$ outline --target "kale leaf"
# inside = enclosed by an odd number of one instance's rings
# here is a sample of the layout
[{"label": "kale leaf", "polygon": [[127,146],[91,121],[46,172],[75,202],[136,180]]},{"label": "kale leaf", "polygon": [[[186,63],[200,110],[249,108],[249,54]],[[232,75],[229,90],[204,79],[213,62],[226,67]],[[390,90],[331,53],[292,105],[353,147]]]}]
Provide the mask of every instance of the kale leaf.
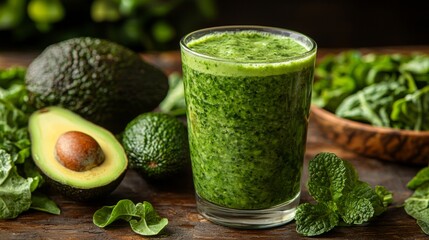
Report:
[{"label": "kale leaf", "polygon": [[367,183],[360,181],[357,172],[351,164],[332,153],[319,153],[309,162],[309,174],[308,189],[310,194],[317,202],[316,204],[304,203],[299,205],[297,209],[295,218],[297,232],[306,236],[314,236],[322,234],[329,231],[339,225],[349,225],[365,223],[386,211],[387,207],[393,200],[392,193],[382,186],[378,186],[374,189]]}]

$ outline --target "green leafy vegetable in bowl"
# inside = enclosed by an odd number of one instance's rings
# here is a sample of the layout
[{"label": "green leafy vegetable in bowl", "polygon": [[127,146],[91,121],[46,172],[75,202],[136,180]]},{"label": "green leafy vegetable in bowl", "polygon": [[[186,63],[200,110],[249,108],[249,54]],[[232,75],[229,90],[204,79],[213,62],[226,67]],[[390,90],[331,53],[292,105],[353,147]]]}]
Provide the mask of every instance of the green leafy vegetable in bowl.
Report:
[{"label": "green leafy vegetable in bowl", "polygon": [[132,229],[135,233],[145,236],[151,236],[159,234],[165,227],[168,223],[168,218],[161,218],[150,203],[145,201],[141,203],[134,204],[131,200],[125,199],[118,201],[117,205],[109,206],[105,206],[95,212],[93,216],[93,223],[97,226],[103,228],[107,226],[113,222],[120,219],[129,222]]},{"label": "green leafy vegetable in bowl", "polygon": [[317,65],[315,73],[317,80],[314,84],[312,102],[318,106],[336,114],[337,116],[377,126],[401,129],[423,131],[429,131],[429,56],[420,54],[409,55],[393,54],[378,55],[374,54],[363,54],[357,51],[347,51],[336,55],[330,55],[321,60]]},{"label": "green leafy vegetable in bowl", "polygon": [[358,174],[350,163],[338,157],[332,153],[320,153],[313,158],[309,163],[309,174],[308,189],[310,194],[317,202],[316,204],[306,203],[300,204],[297,209],[295,218],[297,232],[306,236],[314,236],[322,234],[329,231],[338,225],[348,226],[365,223],[384,212],[389,204],[393,201],[393,195],[384,186],[376,186],[374,190],[368,183],[359,180]]},{"label": "green leafy vegetable in bowl", "polygon": [[15,218],[21,213],[28,210],[29,208],[54,214],[59,214],[60,210],[57,205],[39,190],[43,183],[43,179],[31,160],[30,153],[30,142],[27,128],[28,118],[32,110],[27,103],[28,98],[24,83],[25,69],[18,67],[13,67],[6,69],[0,69],[0,210],[0,219],[8,219]]}]

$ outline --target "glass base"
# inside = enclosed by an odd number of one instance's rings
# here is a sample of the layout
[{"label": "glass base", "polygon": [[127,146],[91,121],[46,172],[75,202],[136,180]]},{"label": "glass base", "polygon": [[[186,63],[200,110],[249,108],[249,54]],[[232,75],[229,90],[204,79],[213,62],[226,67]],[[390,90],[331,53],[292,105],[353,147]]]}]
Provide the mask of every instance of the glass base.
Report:
[{"label": "glass base", "polygon": [[256,229],[269,228],[286,224],[294,219],[296,210],[300,200],[300,194],[298,193],[293,199],[287,202],[268,209],[248,210],[234,209],[222,207],[214,204],[203,199],[196,194],[197,209],[201,215],[210,221],[224,226],[247,229]]}]

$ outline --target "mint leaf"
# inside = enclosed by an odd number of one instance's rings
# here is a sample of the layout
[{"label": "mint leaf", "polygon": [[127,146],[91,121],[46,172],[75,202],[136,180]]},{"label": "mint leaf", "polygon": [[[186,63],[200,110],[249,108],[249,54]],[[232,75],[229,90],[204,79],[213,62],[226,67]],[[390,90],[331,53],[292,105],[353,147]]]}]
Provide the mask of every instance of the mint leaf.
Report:
[{"label": "mint leaf", "polygon": [[[344,216],[345,222],[351,224],[361,224],[370,220],[373,216],[377,216],[384,212],[393,194],[385,188],[377,185],[375,190],[371,188],[370,184],[360,181],[356,181],[355,187],[347,194],[345,202],[351,204],[345,209],[348,209],[347,213],[343,213],[348,216]],[[387,200],[383,200],[385,196],[389,196]],[[376,194],[378,190],[379,194]]]},{"label": "mint leaf", "polygon": [[309,176],[308,187],[310,195],[318,202],[314,205],[306,203],[299,205],[297,209],[296,216],[297,232],[307,236],[314,236],[329,231],[336,226],[344,223],[348,225],[357,224],[361,224],[369,221],[374,217],[384,212],[392,201],[392,193],[382,186],[377,186],[374,191],[368,183],[360,181],[357,172],[351,164],[332,153],[320,153],[313,158],[309,163]]},{"label": "mint leaf", "polygon": [[353,187],[353,185],[357,178],[357,175],[354,169],[347,163],[332,153],[320,153],[314,157],[314,158],[309,164],[309,175],[308,189],[311,195],[318,201],[334,201],[342,197],[344,189]]},{"label": "mint leaf", "polygon": [[355,189],[350,193],[344,196],[343,200],[339,204],[340,206],[339,211],[341,216],[345,223],[350,224],[361,224],[368,221],[374,214],[375,211],[370,199],[366,195],[373,190],[367,185],[363,183],[358,185],[357,185]]},{"label": "mint leaf", "polygon": [[378,196],[378,197],[381,201],[381,203],[383,207],[387,207],[389,205],[393,202],[393,194],[388,189],[383,186],[376,186],[375,188],[375,192]]},{"label": "mint leaf", "polygon": [[329,231],[337,225],[339,221],[339,217],[327,204],[321,203],[314,205],[308,203],[304,203],[299,205],[297,209],[295,217],[296,223],[296,231],[301,234],[305,236],[316,236]]},{"label": "mint leaf", "polygon": [[150,236],[158,234],[168,223],[168,220],[165,218],[161,218],[150,203],[145,201],[142,203],[138,203],[135,205],[131,200],[125,199],[119,201],[116,205],[110,206],[105,206],[95,212],[93,216],[93,222],[96,226],[104,228],[113,222],[119,219],[127,221],[130,225],[133,231],[141,235],[146,236]]},{"label": "mint leaf", "polygon": [[418,172],[415,177],[408,182],[407,187],[412,190],[414,190],[421,186],[421,185],[426,183],[429,182],[429,167],[425,167]]}]

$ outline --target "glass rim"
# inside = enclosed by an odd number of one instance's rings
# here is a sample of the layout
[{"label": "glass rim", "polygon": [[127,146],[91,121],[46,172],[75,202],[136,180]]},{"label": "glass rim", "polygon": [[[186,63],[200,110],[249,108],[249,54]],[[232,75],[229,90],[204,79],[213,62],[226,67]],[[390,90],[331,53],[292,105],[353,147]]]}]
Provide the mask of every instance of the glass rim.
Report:
[{"label": "glass rim", "polygon": [[[227,25],[225,26],[220,26],[205,28],[200,29],[189,33],[182,37],[180,41],[180,47],[189,53],[194,55],[205,59],[214,61],[234,63],[245,64],[270,64],[281,63],[293,60],[300,59],[313,55],[317,50],[317,44],[313,39],[306,35],[296,31],[284,28],[266,26],[252,25]],[[307,51],[293,56],[287,57],[281,59],[262,61],[236,61],[236,60],[213,56],[198,52],[188,47],[186,40],[194,36],[199,36],[193,39],[198,39],[208,34],[218,32],[232,32],[245,31],[250,30],[286,36],[292,38],[305,47]],[[309,46],[304,45],[303,40],[304,39],[312,45]],[[288,35],[284,34],[287,33]]]}]

